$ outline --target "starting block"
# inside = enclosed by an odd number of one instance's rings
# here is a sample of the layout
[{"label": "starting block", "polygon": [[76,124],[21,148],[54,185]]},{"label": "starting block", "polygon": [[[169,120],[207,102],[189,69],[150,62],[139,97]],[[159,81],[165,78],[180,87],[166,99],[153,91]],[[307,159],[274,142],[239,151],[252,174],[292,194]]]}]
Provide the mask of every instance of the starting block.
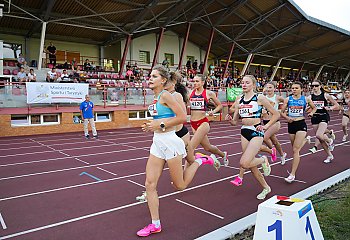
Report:
[{"label": "starting block", "polygon": [[314,211],[311,201],[281,196],[275,196],[258,205],[258,210],[253,240],[324,240],[323,236]]}]

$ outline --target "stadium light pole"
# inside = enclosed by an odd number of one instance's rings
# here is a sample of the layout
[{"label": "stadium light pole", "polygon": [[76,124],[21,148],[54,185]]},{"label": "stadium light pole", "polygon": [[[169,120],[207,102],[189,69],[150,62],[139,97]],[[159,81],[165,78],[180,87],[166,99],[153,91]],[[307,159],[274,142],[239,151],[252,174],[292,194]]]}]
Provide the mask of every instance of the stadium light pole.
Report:
[{"label": "stadium light pole", "polygon": [[185,37],[183,41],[180,57],[179,59],[178,70],[181,71],[182,67],[182,62],[184,53],[186,48],[189,35],[191,24],[191,22],[188,22],[187,24],[187,28]]},{"label": "stadium light pole", "polygon": [[[47,22],[43,22],[42,27],[41,36],[39,52],[38,65],[38,70],[41,70],[42,66],[43,56],[42,58],[44,51],[44,46],[46,30]],[[46,54],[45,55],[46,57]]]},{"label": "stadium light pole", "polygon": [[283,59],[284,58],[280,58],[278,61],[272,74],[269,81],[271,81],[269,82],[273,81],[279,67]]},{"label": "stadium light pole", "polygon": [[202,68],[201,70],[200,68],[200,73],[203,74],[206,68],[209,55],[211,48],[212,43],[215,31],[215,30],[212,26],[210,37],[208,44],[207,49],[205,56],[204,62]]}]

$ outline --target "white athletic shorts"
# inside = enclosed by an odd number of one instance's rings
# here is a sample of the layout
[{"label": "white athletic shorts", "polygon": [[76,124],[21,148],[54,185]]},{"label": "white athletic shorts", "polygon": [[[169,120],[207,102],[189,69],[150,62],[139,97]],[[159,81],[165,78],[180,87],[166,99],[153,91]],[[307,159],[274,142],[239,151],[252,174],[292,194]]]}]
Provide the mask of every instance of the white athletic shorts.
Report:
[{"label": "white athletic shorts", "polygon": [[166,161],[175,157],[178,155],[182,155],[182,158],[186,157],[186,152],[185,145],[182,139],[178,137],[175,133],[175,131],[168,131],[170,132],[160,133],[154,133],[153,142],[150,149],[150,153],[155,156],[162,159],[166,160]]}]

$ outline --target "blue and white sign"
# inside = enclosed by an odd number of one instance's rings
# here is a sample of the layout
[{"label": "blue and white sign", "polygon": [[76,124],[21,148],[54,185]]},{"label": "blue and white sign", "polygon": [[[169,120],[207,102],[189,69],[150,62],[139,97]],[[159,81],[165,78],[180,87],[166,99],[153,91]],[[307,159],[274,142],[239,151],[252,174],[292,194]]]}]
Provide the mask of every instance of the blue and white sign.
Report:
[{"label": "blue and white sign", "polygon": [[295,202],[289,199],[283,200],[277,199],[277,196],[275,196],[260,204],[259,203],[253,240],[324,240],[323,236],[314,211],[311,201],[307,200]]},{"label": "blue and white sign", "polygon": [[80,103],[84,101],[85,97],[88,93],[89,84],[71,83],[55,83],[33,82],[26,82],[27,94],[27,104],[44,103]]}]

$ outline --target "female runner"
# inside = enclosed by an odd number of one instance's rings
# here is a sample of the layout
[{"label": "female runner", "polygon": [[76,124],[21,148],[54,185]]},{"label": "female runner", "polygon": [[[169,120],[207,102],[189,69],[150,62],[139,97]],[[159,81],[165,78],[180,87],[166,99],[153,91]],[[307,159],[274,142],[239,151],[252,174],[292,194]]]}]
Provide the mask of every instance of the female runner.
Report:
[{"label": "female runner", "polygon": [[[251,169],[254,176],[264,189],[256,198],[263,200],[271,190],[270,186],[266,182],[263,176],[256,166],[261,164],[265,176],[270,175],[271,169],[267,157],[263,156],[259,158],[255,157],[262,145],[265,130],[269,129],[279,118],[279,114],[268,101],[264,95],[258,95],[254,92],[256,88],[256,80],[254,76],[250,75],[243,76],[242,83],[243,95],[236,99],[235,109],[232,121],[232,125],[236,125],[239,117],[242,119],[241,135],[242,155],[240,161],[241,168],[246,169]],[[262,107],[265,107],[271,114],[270,122],[263,126],[260,124],[260,120],[262,111]]]},{"label": "female runner", "polygon": [[301,149],[307,141],[306,137],[307,131],[307,127],[304,115],[307,104],[311,107],[311,111],[308,115],[311,117],[317,110],[314,105],[310,98],[306,98],[305,96],[301,95],[302,88],[302,84],[297,81],[292,84],[292,95],[285,99],[281,110],[281,114],[288,122],[288,131],[291,142],[293,149],[293,157],[292,170],[288,177],[284,179],[289,183],[293,182],[295,180],[295,176],[300,160],[300,151]]},{"label": "female runner", "polygon": [[216,113],[220,112],[222,108],[222,104],[221,103],[216,96],[214,92],[205,89],[206,83],[206,76],[199,74],[193,78],[194,84],[194,89],[189,97],[191,113],[191,124],[192,130],[194,134],[191,140],[192,149],[196,149],[200,143],[204,149],[204,150],[212,153],[217,154],[223,158],[224,164],[226,167],[228,164],[227,152],[223,152],[215,146],[210,144],[207,134],[209,133],[210,127],[208,118],[206,116],[206,112],[208,108],[208,104],[211,99],[216,106],[216,108],[208,112],[209,116],[213,116]]},{"label": "female runner", "polygon": [[154,91],[154,103],[147,108],[154,119],[142,125],[143,131],[150,131],[154,132],[153,142],[151,147],[149,156],[146,167],[146,179],[145,184],[149,210],[151,215],[152,223],[137,232],[138,236],[146,237],[151,234],[161,232],[161,225],[159,215],[159,201],[157,191],[157,183],[163,171],[164,166],[167,161],[171,178],[173,182],[173,186],[179,190],[185,189],[192,180],[196,172],[200,165],[205,164],[213,165],[213,159],[205,156],[195,160],[194,163],[187,167],[185,171],[182,168],[182,158],[186,156],[185,144],[175,133],[175,127],[180,124],[186,121],[186,115],[180,105],[170,93],[164,90],[166,83],[170,77],[169,74],[164,67],[156,67],[152,70],[149,82],[149,87]]},{"label": "female runner", "polygon": [[347,126],[349,122],[350,110],[350,90],[348,89],[344,91],[343,105],[342,110],[343,108],[342,126],[343,134],[344,134],[342,140],[343,142],[347,141],[348,135],[348,131]]}]

